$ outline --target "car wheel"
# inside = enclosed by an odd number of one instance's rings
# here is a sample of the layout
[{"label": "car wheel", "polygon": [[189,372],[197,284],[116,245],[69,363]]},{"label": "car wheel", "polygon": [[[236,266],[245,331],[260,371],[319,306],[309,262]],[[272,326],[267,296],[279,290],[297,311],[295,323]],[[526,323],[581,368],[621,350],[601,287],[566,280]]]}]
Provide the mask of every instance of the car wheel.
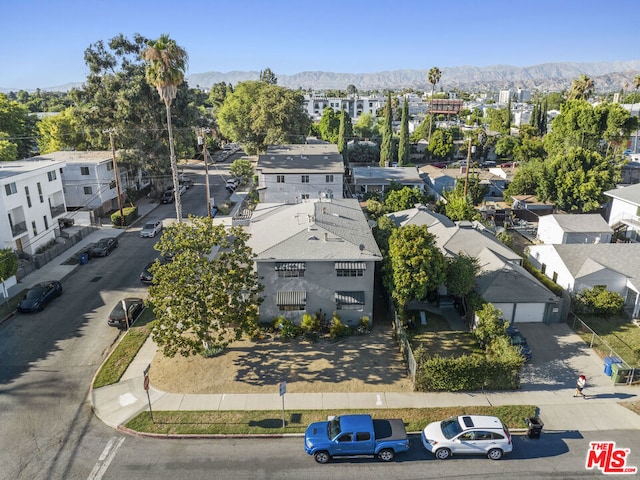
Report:
[{"label": "car wheel", "polygon": [[110,252],[109,251],[108,249],[107,251],[106,251],[104,256],[108,256]]},{"label": "car wheel", "polygon": [[42,312],[44,309],[44,303],[43,303],[39,305],[37,309],[38,312]]},{"label": "car wheel", "polygon": [[327,451],[319,451],[314,454],[315,461],[321,464],[324,464],[328,462],[330,458],[330,456]]},{"label": "car wheel", "polygon": [[501,459],[503,455],[503,451],[501,449],[497,448],[493,448],[488,451],[487,456],[488,458],[493,460],[497,460]]},{"label": "car wheel", "polygon": [[436,458],[440,460],[443,460],[448,459],[451,455],[451,450],[447,448],[438,449],[435,453]]},{"label": "car wheel", "polygon": [[391,449],[384,449],[379,452],[378,456],[380,460],[387,462],[391,461],[394,457],[394,451]]},{"label": "car wheel", "polygon": [[57,291],[57,297],[60,297],[62,295],[63,291],[61,288]]},{"label": "car wheel", "polygon": [[151,238],[155,237],[155,232],[152,232],[150,235]]}]

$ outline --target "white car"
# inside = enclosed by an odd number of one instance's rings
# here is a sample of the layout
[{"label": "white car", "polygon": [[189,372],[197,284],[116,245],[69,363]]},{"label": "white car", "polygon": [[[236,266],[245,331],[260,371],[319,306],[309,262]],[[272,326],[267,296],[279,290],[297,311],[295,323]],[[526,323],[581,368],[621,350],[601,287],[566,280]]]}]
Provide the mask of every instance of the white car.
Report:
[{"label": "white car", "polygon": [[443,421],[430,423],[426,426],[421,435],[423,445],[428,451],[433,453],[439,459],[444,460],[455,454],[475,454],[486,455],[489,459],[498,460],[506,453],[512,452],[513,447],[511,435],[507,427],[503,425],[500,419],[494,416],[469,415],[452,417]]},{"label": "white car", "polygon": [[233,178],[228,180],[227,180],[225,189],[226,188],[229,192],[232,192],[236,190],[240,183],[238,179]]},{"label": "white car", "polygon": [[163,225],[161,220],[152,221],[146,222],[140,232],[140,237],[154,237],[158,233],[162,232]]}]

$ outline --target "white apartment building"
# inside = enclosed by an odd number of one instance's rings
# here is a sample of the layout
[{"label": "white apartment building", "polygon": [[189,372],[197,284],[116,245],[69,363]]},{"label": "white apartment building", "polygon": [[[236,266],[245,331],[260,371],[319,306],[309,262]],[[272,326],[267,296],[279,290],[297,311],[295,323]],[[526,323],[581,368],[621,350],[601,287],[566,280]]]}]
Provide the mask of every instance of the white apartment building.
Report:
[{"label": "white apartment building", "polygon": [[332,97],[327,97],[319,93],[317,94],[313,93],[304,95],[304,107],[310,118],[314,121],[320,121],[323,111],[327,107],[332,107],[337,114],[344,109],[349,115],[351,119],[358,119],[362,114],[370,113],[375,119],[377,111],[385,106],[386,102],[386,98],[384,95],[366,96],[361,97],[356,95],[344,98]]},{"label": "white apartment building", "polygon": [[61,174],[61,170],[65,165],[64,161],[30,159],[10,162],[0,162],[0,247],[21,251],[34,255],[40,247],[55,239],[58,226],[57,219],[65,214],[66,210]]}]

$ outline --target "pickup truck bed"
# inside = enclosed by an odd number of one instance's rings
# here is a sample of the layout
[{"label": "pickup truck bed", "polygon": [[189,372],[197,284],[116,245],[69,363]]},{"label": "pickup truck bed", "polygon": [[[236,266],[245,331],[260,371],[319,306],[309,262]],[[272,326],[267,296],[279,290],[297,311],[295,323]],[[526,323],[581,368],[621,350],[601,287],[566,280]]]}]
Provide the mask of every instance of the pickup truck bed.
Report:
[{"label": "pickup truck bed", "polygon": [[403,421],[400,419],[374,419],[373,422],[374,427],[375,439],[381,441],[393,441],[406,439],[407,436]]}]

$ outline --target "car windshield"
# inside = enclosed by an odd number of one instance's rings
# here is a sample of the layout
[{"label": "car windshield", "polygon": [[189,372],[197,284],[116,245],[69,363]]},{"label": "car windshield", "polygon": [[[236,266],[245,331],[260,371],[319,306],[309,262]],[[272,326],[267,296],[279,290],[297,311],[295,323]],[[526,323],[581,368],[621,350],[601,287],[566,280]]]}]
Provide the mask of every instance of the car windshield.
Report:
[{"label": "car windshield", "polygon": [[512,345],[521,345],[523,346],[527,344],[526,339],[521,335],[517,333],[511,335],[511,341]]},{"label": "car windshield", "polygon": [[341,433],[340,422],[339,417],[335,417],[329,421],[328,424],[328,436],[331,440],[332,439],[336,437]]},{"label": "car windshield", "polygon": [[441,427],[443,435],[448,439],[450,439],[462,432],[462,428],[461,428],[457,418],[454,417],[441,422]]},{"label": "car windshield", "polygon": [[153,223],[146,223],[144,227],[144,229],[146,229],[151,230],[155,228],[155,224]]},{"label": "car windshield", "polygon": [[34,288],[28,291],[26,295],[26,299],[33,299],[41,297],[44,292],[44,288],[42,287],[38,287],[40,288]]}]

